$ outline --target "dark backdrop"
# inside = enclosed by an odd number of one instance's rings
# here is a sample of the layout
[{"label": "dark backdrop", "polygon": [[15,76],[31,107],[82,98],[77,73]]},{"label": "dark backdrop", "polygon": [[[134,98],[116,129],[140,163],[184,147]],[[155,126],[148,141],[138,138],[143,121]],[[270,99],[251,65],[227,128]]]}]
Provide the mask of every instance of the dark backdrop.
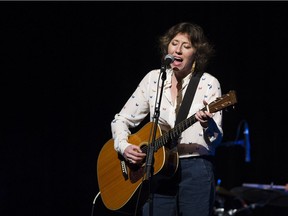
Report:
[{"label": "dark backdrop", "polygon": [[[159,68],[160,60],[157,48],[157,38],[171,26],[181,21],[190,21],[200,24],[216,48],[216,55],[210,63],[208,70],[221,81],[223,94],[232,89],[237,91],[238,102],[234,110],[224,111],[224,143],[236,140],[238,131],[240,140],[244,137],[241,122],[246,121],[249,125],[251,149],[251,163],[244,163],[245,148],[233,145],[228,147],[220,146],[217,155],[218,176],[222,181],[222,186],[229,190],[246,182],[284,185],[288,182],[287,159],[287,116],[286,112],[287,68],[288,4],[283,2],[135,2],[63,2],[0,2],[1,104],[1,158],[0,197],[1,215],[33,215],[37,216],[90,215],[94,197],[99,191],[96,172],[97,156],[104,143],[111,138],[110,122],[134,90],[141,79],[150,69]],[[105,209],[100,198],[96,201],[94,215],[106,215],[113,214]]]}]

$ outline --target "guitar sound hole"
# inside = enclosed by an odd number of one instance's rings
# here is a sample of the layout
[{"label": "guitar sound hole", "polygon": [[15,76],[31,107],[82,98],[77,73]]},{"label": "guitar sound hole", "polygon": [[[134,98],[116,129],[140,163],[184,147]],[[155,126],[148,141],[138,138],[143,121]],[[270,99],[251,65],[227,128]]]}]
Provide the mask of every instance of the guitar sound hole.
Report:
[{"label": "guitar sound hole", "polygon": [[[146,154],[147,154],[148,148],[148,144],[142,144],[140,147],[141,151]],[[146,157],[144,157],[142,162],[141,165],[143,166],[144,165],[146,161]]]},{"label": "guitar sound hole", "polygon": [[147,153],[148,145],[146,144],[144,144],[140,146],[140,148],[143,153]]}]

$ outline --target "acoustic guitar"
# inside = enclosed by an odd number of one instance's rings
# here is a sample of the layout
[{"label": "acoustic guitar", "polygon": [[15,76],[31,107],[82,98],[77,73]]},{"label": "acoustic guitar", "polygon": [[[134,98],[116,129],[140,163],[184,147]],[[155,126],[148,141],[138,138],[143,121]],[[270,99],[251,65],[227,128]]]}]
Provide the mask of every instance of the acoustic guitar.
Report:
[{"label": "acoustic guitar", "polygon": [[[97,165],[97,171],[98,183],[102,200],[104,204],[108,209],[125,213],[132,213],[136,205],[141,206],[149,198],[147,181],[146,170],[146,163],[138,165],[128,163],[123,156],[116,152],[114,148],[114,140],[110,139],[103,146],[98,156]],[[171,178],[177,170],[179,160],[177,150],[174,148],[169,148],[169,144],[173,139],[178,137],[181,133],[197,121],[194,114],[181,122],[167,132],[162,135],[159,125],[156,126],[156,138],[153,144],[154,149],[153,162],[153,178],[157,176]],[[146,153],[150,145],[149,138],[151,131],[155,127],[155,123],[149,122],[135,133],[130,135],[127,142],[137,145],[141,148],[141,151]],[[214,101],[202,108],[203,111],[207,110],[211,113],[217,112],[237,103],[236,94],[234,90],[230,90],[228,94],[225,94],[218,98]]]}]

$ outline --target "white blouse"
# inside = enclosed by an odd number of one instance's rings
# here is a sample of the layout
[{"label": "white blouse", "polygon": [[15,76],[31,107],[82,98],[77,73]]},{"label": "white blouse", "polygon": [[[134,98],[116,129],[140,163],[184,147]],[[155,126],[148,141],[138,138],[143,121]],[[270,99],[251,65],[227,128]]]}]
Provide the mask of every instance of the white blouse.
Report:
[{"label": "white blouse", "polygon": [[[114,147],[116,151],[122,154],[127,146],[131,144],[128,141],[128,137],[132,132],[128,129],[138,126],[145,117],[150,113],[150,121],[153,121],[155,106],[155,102],[159,103],[159,96],[162,82],[160,74],[160,69],[155,69],[146,74],[139,84],[134,92],[119,113],[116,114],[111,124],[112,135],[114,140]],[[195,122],[189,127],[183,131],[178,141],[181,144],[188,144],[195,143],[201,145],[207,149],[210,154],[214,154],[215,148],[216,145],[221,142],[223,136],[222,123],[222,110],[213,113],[213,124],[209,124],[208,128],[203,129],[199,122]],[[208,104],[220,97],[221,97],[221,87],[219,81],[209,73],[205,72],[201,77],[191,106],[189,112],[188,117],[196,113],[196,112],[204,107],[203,100],[205,100]],[[163,95],[160,106],[159,125],[163,133],[174,127],[176,116],[176,108],[177,104],[172,102],[171,90],[173,71],[171,68],[166,70],[167,77],[164,82]],[[182,86],[182,95],[184,95],[191,77],[191,73],[183,79]]]}]

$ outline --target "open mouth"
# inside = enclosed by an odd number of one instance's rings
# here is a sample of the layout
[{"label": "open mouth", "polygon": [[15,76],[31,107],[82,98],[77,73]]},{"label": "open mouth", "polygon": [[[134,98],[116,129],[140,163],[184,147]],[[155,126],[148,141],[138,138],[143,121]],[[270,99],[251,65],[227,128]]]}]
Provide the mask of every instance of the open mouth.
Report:
[{"label": "open mouth", "polygon": [[175,61],[182,62],[183,60],[183,59],[179,57],[175,57]]}]

